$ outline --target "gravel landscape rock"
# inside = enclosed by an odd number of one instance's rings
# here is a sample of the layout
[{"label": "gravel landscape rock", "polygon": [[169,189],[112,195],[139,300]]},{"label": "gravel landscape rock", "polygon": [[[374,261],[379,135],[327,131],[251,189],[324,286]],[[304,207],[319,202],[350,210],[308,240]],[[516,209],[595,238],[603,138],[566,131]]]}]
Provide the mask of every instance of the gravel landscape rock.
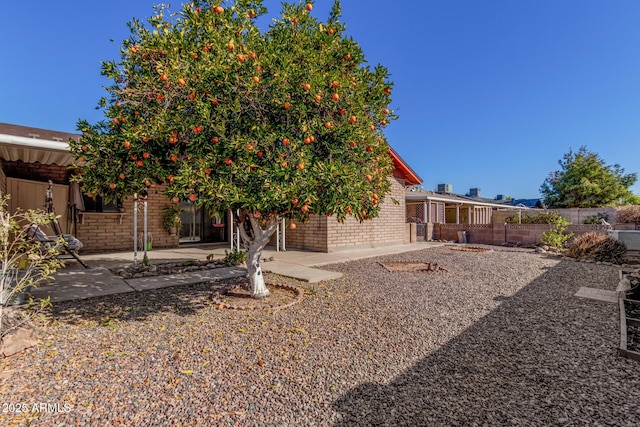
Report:
[{"label": "gravel landscape rock", "polygon": [[[30,410],[35,403],[59,404],[59,410],[0,414],[0,425],[31,421],[33,425],[53,426],[132,425],[245,425],[249,426],[458,425],[637,425],[640,418],[640,375],[638,363],[616,356],[619,337],[617,305],[573,296],[581,285],[614,291],[619,279],[618,267],[571,261],[553,254],[535,253],[532,249],[499,248],[486,252],[453,251],[445,246],[323,267],[345,274],[342,279],[311,285],[267,273],[267,281],[304,287],[304,301],[284,310],[258,311],[220,310],[210,297],[224,282],[199,284],[55,304],[50,316],[40,320],[41,345],[18,356],[1,361],[0,402],[24,404]],[[389,272],[379,262],[436,263],[447,271]]]}]

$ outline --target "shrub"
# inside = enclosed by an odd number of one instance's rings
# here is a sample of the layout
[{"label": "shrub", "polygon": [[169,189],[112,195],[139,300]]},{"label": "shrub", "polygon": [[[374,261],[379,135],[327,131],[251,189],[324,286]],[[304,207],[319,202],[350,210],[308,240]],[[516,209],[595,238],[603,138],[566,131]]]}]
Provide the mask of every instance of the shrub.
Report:
[{"label": "shrub", "polygon": [[546,245],[553,247],[559,250],[564,248],[566,243],[573,235],[573,233],[567,233],[566,229],[570,222],[555,212],[549,212],[540,214],[538,220],[545,221],[539,223],[553,225],[549,231],[542,233],[541,242]]},{"label": "shrub", "polygon": [[[40,242],[30,237],[29,228],[24,226],[32,224],[40,226],[49,223],[55,218],[55,214],[48,214],[41,210],[18,211],[14,213],[7,211],[9,195],[0,195],[0,341],[10,332],[28,320],[28,312],[22,315],[23,320],[14,323],[7,316],[6,306],[19,303],[25,292],[38,285],[41,281],[50,279],[56,269],[64,265],[56,256],[59,252],[55,245],[45,246]],[[48,299],[40,302],[41,309],[48,305]],[[30,300],[29,305],[34,301]]]},{"label": "shrub", "polygon": [[246,261],[247,254],[244,251],[233,248],[231,252],[229,252],[225,250],[225,258],[222,260],[226,263],[236,265],[241,264]]},{"label": "shrub", "polygon": [[591,225],[600,224],[602,223],[602,220],[607,221],[608,221],[609,217],[606,213],[597,213],[599,214],[589,216],[584,219],[583,223]]},{"label": "shrub", "polygon": [[616,223],[640,223],[640,205],[628,205],[626,206],[622,206],[617,209],[616,216]]},{"label": "shrub", "polygon": [[542,233],[541,242],[546,245],[553,247],[560,250],[564,247],[566,243],[573,235],[573,233],[566,233],[566,226],[555,225],[548,231]]},{"label": "shrub", "polygon": [[618,263],[622,262],[627,250],[626,246],[621,242],[606,234],[595,232],[588,232],[576,237],[571,244],[566,252],[567,256],[575,258],[586,258],[593,259],[597,261],[604,261]]}]

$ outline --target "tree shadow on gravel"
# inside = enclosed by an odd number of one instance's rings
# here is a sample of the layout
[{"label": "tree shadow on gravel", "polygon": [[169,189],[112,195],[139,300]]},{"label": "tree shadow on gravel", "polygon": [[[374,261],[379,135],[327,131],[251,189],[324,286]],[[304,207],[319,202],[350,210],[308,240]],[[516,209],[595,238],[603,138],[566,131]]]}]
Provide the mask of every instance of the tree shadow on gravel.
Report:
[{"label": "tree shadow on gravel", "polygon": [[124,293],[72,301],[55,303],[52,307],[52,317],[57,320],[72,324],[90,321],[103,321],[107,319],[114,319],[123,321],[136,320],[142,321],[158,313],[166,312],[181,316],[194,315],[206,307],[214,304],[212,297],[215,292],[231,284],[240,284],[244,278],[233,278],[216,281],[170,287],[159,289]]},{"label": "tree shadow on gravel", "polygon": [[640,407],[635,404],[640,398],[640,365],[617,356],[618,332],[617,305],[573,296],[580,286],[598,287],[589,276],[594,266],[584,267],[584,277],[576,277],[575,270],[568,268],[572,261],[561,261],[511,297],[501,298],[499,306],[463,332],[386,384],[364,383],[348,392],[333,404],[333,409],[341,414],[339,427],[381,425],[399,426],[446,425],[636,425],[640,419]]}]

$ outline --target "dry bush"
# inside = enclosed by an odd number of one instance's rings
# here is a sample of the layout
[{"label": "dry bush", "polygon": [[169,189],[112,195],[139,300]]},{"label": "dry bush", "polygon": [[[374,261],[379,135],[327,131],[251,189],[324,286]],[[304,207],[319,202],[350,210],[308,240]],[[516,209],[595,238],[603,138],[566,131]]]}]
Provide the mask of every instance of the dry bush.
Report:
[{"label": "dry bush", "polygon": [[619,223],[631,223],[631,224],[640,222],[640,205],[625,205],[627,206],[622,206],[617,209],[616,216],[616,222]]},{"label": "dry bush", "polygon": [[597,261],[604,261],[618,263],[622,262],[627,250],[625,245],[612,237],[602,233],[594,232],[590,232],[577,236],[572,242],[567,250],[566,255],[575,258],[586,258],[593,259]]}]

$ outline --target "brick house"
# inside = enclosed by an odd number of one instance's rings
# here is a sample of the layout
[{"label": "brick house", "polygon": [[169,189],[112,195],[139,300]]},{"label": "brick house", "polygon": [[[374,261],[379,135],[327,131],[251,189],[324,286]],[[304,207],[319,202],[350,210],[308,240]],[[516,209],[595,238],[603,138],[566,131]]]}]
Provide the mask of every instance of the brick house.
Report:
[{"label": "brick house", "polygon": [[[109,205],[82,195],[82,210],[69,208],[79,197],[77,188],[70,181],[73,156],[68,150],[67,140],[80,138],[80,135],[15,125],[0,122],[0,192],[12,194],[9,204],[10,210],[43,208],[45,195],[49,179],[53,182],[55,212],[61,216],[60,221],[63,230],[73,234],[84,243],[83,252],[129,251],[133,249],[134,202],[132,197],[125,198],[120,205]],[[387,200],[381,207],[380,217],[361,224],[352,218],[340,224],[333,218],[316,216],[309,222],[301,225],[295,230],[286,230],[286,247],[328,252],[357,245],[378,245],[408,242],[408,233],[405,222],[405,186],[421,184],[422,180],[394,151],[390,150],[396,168],[390,178],[393,193],[387,197],[397,200],[399,205]],[[164,194],[162,186],[153,186],[149,189],[147,203],[148,227],[152,248],[175,248],[182,244],[232,242],[233,230],[229,213],[208,212],[187,202],[181,203],[183,227],[178,235],[170,235],[163,227],[163,207],[171,204]],[[141,234],[143,217],[138,214],[138,229]]]}]

